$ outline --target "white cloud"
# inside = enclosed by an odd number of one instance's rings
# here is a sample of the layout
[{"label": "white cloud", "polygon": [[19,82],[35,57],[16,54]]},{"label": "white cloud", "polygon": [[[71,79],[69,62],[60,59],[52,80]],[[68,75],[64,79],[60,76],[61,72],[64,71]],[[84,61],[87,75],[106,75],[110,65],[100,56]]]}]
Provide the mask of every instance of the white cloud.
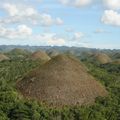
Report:
[{"label": "white cloud", "polygon": [[33,44],[35,43],[45,45],[52,45],[61,46],[66,44],[66,40],[63,38],[59,36],[55,33],[48,33],[38,34],[34,34],[32,33],[32,29],[29,27],[25,25],[21,25],[17,26],[17,27],[13,29],[13,28],[0,27],[0,38],[2,38],[6,40],[7,39],[11,41],[17,40],[16,41],[22,40],[21,42],[27,39],[28,43],[30,42],[28,41],[32,41],[34,42]]},{"label": "white cloud", "polygon": [[[72,31],[72,35],[71,33],[70,35],[66,37],[67,41],[67,45],[70,46],[74,46],[85,47],[85,44],[87,47],[88,43],[86,44],[87,43],[83,43],[83,41],[82,41],[85,36],[85,34],[81,32],[76,32]],[[68,33],[70,33],[69,30]]]},{"label": "white cloud", "polygon": [[86,6],[93,2],[95,0],[59,0],[60,2],[61,3],[65,5],[76,7],[81,7]]},{"label": "white cloud", "polygon": [[63,23],[64,23],[62,19],[58,17],[57,19],[56,17],[56,24],[59,25],[63,25]]},{"label": "white cloud", "polygon": [[6,29],[4,27],[0,27],[0,36],[2,36],[6,35]]},{"label": "white cloud", "polygon": [[93,0],[75,0],[74,6],[75,5],[77,7],[85,6],[90,4],[92,1]]},{"label": "white cloud", "polygon": [[68,5],[69,4],[71,0],[59,0],[59,2],[65,5]]},{"label": "white cloud", "polygon": [[41,25],[45,26],[49,26],[54,24],[59,25],[63,25],[63,23],[64,23],[62,19],[58,17],[55,19],[54,19],[48,14],[41,14]]},{"label": "white cloud", "polygon": [[58,18],[54,18],[49,14],[43,13],[39,13],[35,8],[28,6],[24,5],[20,5],[16,4],[5,3],[3,6],[3,10],[7,11],[7,12],[9,16],[5,18],[0,19],[0,23],[3,24],[9,24],[13,23],[28,24],[37,25],[46,26],[57,25],[61,25],[63,24],[63,20],[62,19],[57,17]]},{"label": "white cloud", "polygon": [[25,4],[34,4],[32,3],[36,4],[40,3],[45,0],[0,0],[0,4],[7,2],[19,4],[23,3],[22,4],[24,3]]},{"label": "white cloud", "polygon": [[69,33],[74,32],[74,29],[69,27],[64,30]]},{"label": "white cloud", "polygon": [[8,3],[7,3],[3,5],[3,8],[8,12],[10,16],[14,16],[18,14],[19,12],[16,6]]},{"label": "white cloud", "polygon": [[28,16],[37,15],[38,13],[34,8],[27,6],[23,5],[19,5],[7,3],[4,3],[3,5],[3,9],[5,9],[7,13],[11,16]]},{"label": "white cloud", "polygon": [[72,39],[68,37],[69,38],[65,38],[60,36],[55,33],[45,33],[41,35],[39,35],[38,40],[41,39],[45,41],[46,41],[46,45],[50,45],[55,46],[53,45],[62,46],[66,45],[69,46],[73,46],[88,47],[89,45],[89,44],[84,42],[78,41],[77,40],[82,38],[84,35],[82,32],[76,32],[77,41],[75,38],[75,34],[72,35]]},{"label": "white cloud", "polygon": [[54,20],[53,20],[51,16],[47,14],[42,14],[41,16],[42,20],[41,18],[41,24],[44,26],[48,26],[52,25]]},{"label": "white cloud", "polygon": [[104,5],[109,8],[112,9],[120,9],[120,0],[103,0]]},{"label": "white cloud", "polygon": [[19,25],[18,28],[18,32],[22,34],[29,35],[33,34],[32,33],[32,29],[25,25]]},{"label": "white cloud", "polygon": [[74,35],[73,40],[82,40],[80,39],[84,37],[84,33],[80,32],[75,32]]},{"label": "white cloud", "polygon": [[93,32],[97,34],[102,33],[111,33],[109,31],[102,29],[97,29]]},{"label": "white cloud", "polygon": [[12,28],[0,27],[0,37],[8,39],[23,39],[31,35],[32,35],[32,29],[25,25],[20,25],[16,28]]},{"label": "white cloud", "polygon": [[120,26],[120,14],[113,10],[105,10],[103,15],[101,19],[101,21],[105,24],[113,25],[116,26]]},{"label": "white cloud", "polygon": [[114,10],[119,10],[120,8],[120,0],[58,0],[61,4],[69,6],[76,7],[78,8],[87,6],[91,4],[92,3],[95,5],[99,4],[103,6],[105,6],[105,8],[108,8]]},{"label": "white cloud", "polygon": [[35,35],[37,36],[32,36],[33,38],[31,39],[34,39],[38,41],[40,41],[40,43],[44,43],[44,45],[48,45],[55,46],[53,45],[60,46],[65,45],[66,44],[66,40],[64,38],[60,37],[55,33],[42,33],[44,34]]},{"label": "white cloud", "polygon": [[55,38],[52,38],[48,40],[47,44],[49,45],[53,45],[54,46],[55,45],[60,46],[65,45],[65,40],[63,38],[59,38],[53,39]]},{"label": "white cloud", "polygon": [[103,0],[103,4],[108,8],[109,8],[109,10],[105,10],[103,15],[101,19],[101,21],[105,24],[117,26],[120,26],[120,12],[119,14],[120,6],[120,0]]}]

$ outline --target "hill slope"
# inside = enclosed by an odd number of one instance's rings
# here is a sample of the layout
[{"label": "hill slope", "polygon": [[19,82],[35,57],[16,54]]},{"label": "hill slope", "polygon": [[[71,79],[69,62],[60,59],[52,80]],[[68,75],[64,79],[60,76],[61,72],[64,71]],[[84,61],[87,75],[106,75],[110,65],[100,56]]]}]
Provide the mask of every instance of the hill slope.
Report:
[{"label": "hill slope", "polygon": [[39,68],[35,69],[32,71],[30,73],[17,83],[17,88],[26,98],[30,98],[40,100],[38,101],[44,102],[50,105],[57,106],[70,105],[74,105],[78,104],[80,105],[93,103],[96,97],[99,96],[106,96],[107,94],[107,92],[104,87],[89,74],[88,74],[86,69],[82,63],[81,63],[77,60],[69,56],[70,57],[63,55],[58,55]]},{"label": "hill slope", "polygon": [[8,59],[10,58],[5,55],[1,53],[0,54],[0,62],[4,60],[10,60]]},{"label": "hill slope", "polygon": [[98,61],[102,64],[110,63],[112,61],[110,57],[106,54],[102,53],[97,53],[93,55],[93,58]]}]

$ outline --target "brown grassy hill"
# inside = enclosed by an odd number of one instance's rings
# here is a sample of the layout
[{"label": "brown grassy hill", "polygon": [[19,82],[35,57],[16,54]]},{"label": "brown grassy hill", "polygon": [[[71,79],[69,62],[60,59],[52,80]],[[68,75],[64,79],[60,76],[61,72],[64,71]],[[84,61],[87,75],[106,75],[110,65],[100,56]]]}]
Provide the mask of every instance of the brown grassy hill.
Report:
[{"label": "brown grassy hill", "polygon": [[45,53],[47,52],[41,51],[37,51],[35,52],[31,55],[31,59],[34,60],[46,61],[50,60],[50,57]]},{"label": "brown grassy hill", "polygon": [[91,56],[93,57],[93,58],[102,64],[110,63],[112,61],[110,57],[107,55],[103,53],[97,53]]},{"label": "brown grassy hill", "polygon": [[58,55],[43,65],[39,68],[35,69],[32,71],[21,80],[17,82],[17,88],[22,94],[24,96],[27,98],[36,99],[42,102],[44,102],[48,104],[49,105],[55,106],[74,105],[78,104],[80,105],[93,103],[96,97],[99,96],[106,96],[107,94],[107,92],[104,87],[89,74],[88,74],[86,69],[82,63],[72,57],[63,55]]},{"label": "brown grassy hill", "polygon": [[114,60],[110,63],[115,64],[120,64],[120,59],[115,59],[117,60]]},{"label": "brown grassy hill", "polygon": [[60,54],[59,53],[58,51],[53,49],[54,50],[48,50],[47,53],[52,59],[54,57]]},{"label": "brown grassy hill", "polygon": [[0,62],[6,60],[10,60],[8,59],[10,58],[5,55],[1,53],[0,54]]}]

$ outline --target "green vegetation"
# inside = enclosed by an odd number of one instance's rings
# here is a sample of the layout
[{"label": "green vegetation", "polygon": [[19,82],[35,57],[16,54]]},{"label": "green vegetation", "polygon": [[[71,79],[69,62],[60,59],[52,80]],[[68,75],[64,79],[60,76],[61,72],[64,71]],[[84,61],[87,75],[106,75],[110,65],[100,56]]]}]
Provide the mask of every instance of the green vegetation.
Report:
[{"label": "green vegetation", "polygon": [[120,96],[119,91],[120,93],[120,65],[115,65],[109,64],[105,65],[101,65],[98,63],[92,63],[88,61],[84,61],[84,63],[88,68],[90,73],[97,78],[100,82],[106,86],[106,88],[109,92],[109,96],[106,98],[97,98],[95,104],[91,106],[83,106],[79,107],[79,106],[74,107],[54,108],[48,108],[48,107],[37,102],[37,101],[23,99],[16,90],[15,85],[16,81],[18,80],[28,72],[32,69],[36,67],[40,64],[38,61],[22,60],[13,60],[11,61],[6,61],[0,62],[0,120],[120,120]]}]

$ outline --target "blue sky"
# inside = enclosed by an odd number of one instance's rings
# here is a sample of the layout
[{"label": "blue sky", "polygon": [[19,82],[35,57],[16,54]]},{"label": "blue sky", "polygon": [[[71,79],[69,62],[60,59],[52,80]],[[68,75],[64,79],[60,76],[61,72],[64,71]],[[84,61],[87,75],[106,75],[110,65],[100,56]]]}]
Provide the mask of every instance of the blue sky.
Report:
[{"label": "blue sky", "polygon": [[70,46],[86,47],[95,48],[101,48],[120,49],[120,0],[98,0],[96,3],[96,0],[40,0],[20,0],[22,1],[14,0],[0,0],[0,45],[6,44],[7,45],[40,45],[44,46],[49,45],[54,45],[63,46],[61,45]]}]

